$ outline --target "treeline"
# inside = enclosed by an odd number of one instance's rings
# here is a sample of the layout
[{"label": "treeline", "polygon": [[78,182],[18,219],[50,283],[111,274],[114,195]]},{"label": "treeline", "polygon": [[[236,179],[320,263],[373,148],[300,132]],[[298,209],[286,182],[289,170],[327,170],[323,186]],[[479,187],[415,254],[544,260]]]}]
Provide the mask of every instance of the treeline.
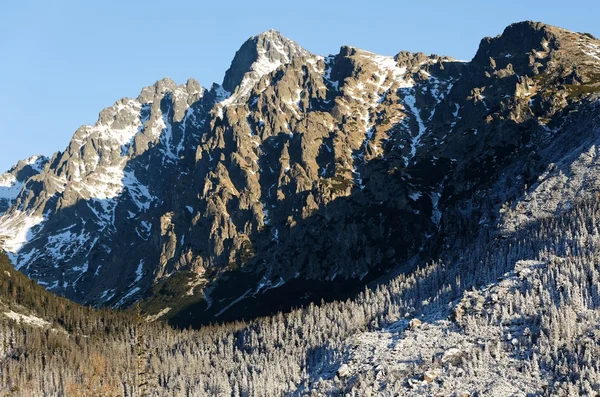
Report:
[{"label": "treeline", "polygon": [[[455,323],[466,332],[474,332],[480,327],[505,327],[517,320],[530,331],[521,346],[529,353],[518,356],[525,368],[543,368],[547,382],[543,393],[563,395],[593,395],[599,391],[598,360],[600,341],[598,327],[600,238],[596,220],[600,219],[600,206],[596,200],[578,204],[562,215],[540,221],[510,236],[481,232],[479,237],[441,259],[424,264],[410,274],[404,274],[346,301],[315,305],[253,321],[210,326],[197,330],[174,330],[160,323],[147,323],[123,313],[95,312],[44,293],[41,288],[12,272],[10,278],[2,271],[2,302],[19,305],[54,323],[53,329],[19,325],[5,320],[0,323],[0,390],[4,395],[191,396],[262,396],[307,395],[323,374],[334,376],[347,351],[346,341],[350,335],[391,324],[401,318],[417,316],[424,311],[447,310],[449,303],[458,301],[475,288],[496,283],[521,260],[536,260],[549,264],[531,272],[514,292],[484,310],[467,310]],[[486,368],[489,357],[482,353],[471,358],[465,380],[479,368]],[[362,395],[360,381],[346,391],[352,395]],[[396,382],[400,394],[405,382]]]},{"label": "treeline", "polygon": [[131,322],[132,314],[125,312],[118,312],[105,309],[98,310],[77,304],[64,298],[58,297],[45,289],[13,268],[5,254],[0,253],[0,302],[9,307],[15,305],[28,311],[34,312],[37,316],[50,319],[64,330],[70,333],[81,333],[88,334],[112,332]]}]

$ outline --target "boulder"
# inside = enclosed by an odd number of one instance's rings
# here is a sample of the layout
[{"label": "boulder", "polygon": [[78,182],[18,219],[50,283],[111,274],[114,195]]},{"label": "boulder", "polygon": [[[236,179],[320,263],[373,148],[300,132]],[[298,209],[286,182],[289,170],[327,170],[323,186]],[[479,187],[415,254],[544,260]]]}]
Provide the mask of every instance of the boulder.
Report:
[{"label": "boulder", "polygon": [[414,329],[418,328],[422,325],[422,321],[416,318],[412,318],[414,319],[411,319],[408,326],[409,326],[409,329]]}]

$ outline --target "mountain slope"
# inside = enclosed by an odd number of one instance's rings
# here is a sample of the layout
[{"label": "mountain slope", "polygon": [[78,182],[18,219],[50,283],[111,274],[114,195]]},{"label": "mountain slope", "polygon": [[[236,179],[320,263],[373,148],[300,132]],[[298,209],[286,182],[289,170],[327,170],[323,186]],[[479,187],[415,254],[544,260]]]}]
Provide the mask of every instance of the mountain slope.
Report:
[{"label": "mountain slope", "polygon": [[[137,393],[161,396],[185,393],[196,396],[365,395],[475,395],[479,394],[510,395],[526,392],[535,395],[596,395],[600,390],[600,373],[596,360],[600,338],[598,323],[600,299],[597,286],[598,231],[594,222],[600,212],[597,200],[586,200],[558,216],[546,218],[502,239],[483,229],[477,240],[463,245],[462,249],[437,261],[421,263],[417,272],[396,276],[348,300],[310,306],[246,323],[240,322],[219,326],[207,326],[197,330],[174,330],[157,323],[132,322],[125,317],[118,321],[109,313],[99,316],[90,311],[72,317],[91,337],[55,337],[52,332],[38,332],[39,327],[11,323],[0,315],[0,338],[4,343],[0,390],[25,395],[95,395],[133,395]],[[7,290],[0,286],[0,298],[3,302]]]},{"label": "mountain slope", "polygon": [[[136,387],[133,380],[134,366],[130,351],[135,351],[135,342],[128,333],[136,324],[135,317],[129,314],[113,312],[105,310],[98,312],[54,295],[13,268],[7,256],[0,251],[0,393],[7,396],[42,395],[96,396],[121,395],[124,390],[131,392]],[[122,380],[131,385],[123,386]]]},{"label": "mountain slope", "polygon": [[25,160],[20,161],[8,171],[0,176],[0,214],[4,213],[14,202],[28,179],[40,173],[48,161],[48,159],[42,156],[33,156]]},{"label": "mountain slope", "polygon": [[[250,39],[238,50],[222,84],[205,89],[192,80],[180,86],[166,79],[144,89],[137,99],[124,99],[102,112],[96,125],[79,128],[65,152],[55,155],[41,173],[27,180],[22,193],[0,219],[0,234],[26,237],[4,240],[17,268],[51,290],[80,302],[123,308],[141,298],[150,314],[165,312],[175,324],[185,325],[253,317],[311,302],[348,296],[390,270],[412,272],[416,258],[434,257],[477,232],[479,225],[496,225],[507,210],[500,211],[502,204],[521,199],[550,165],[562,157],[554,148],[578,133],[582,143],[592,139],[599,83],[598,40],[536,22],[512,24],[499,37],[483,39],[472,62],[459,62],[447,57],[402,52],[389,58],[344,45],[336,56],[315,56],[273,30]],[[545,183],[538,191],[550,189],[556,183]]]}]

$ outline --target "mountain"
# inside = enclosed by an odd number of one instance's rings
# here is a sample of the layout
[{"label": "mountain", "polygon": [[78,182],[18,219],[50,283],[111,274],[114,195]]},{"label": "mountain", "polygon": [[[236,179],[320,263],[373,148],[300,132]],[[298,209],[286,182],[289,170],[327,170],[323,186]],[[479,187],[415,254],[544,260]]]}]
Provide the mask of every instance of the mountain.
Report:
[{"label": "mountain", "polygon": [[438,256],[488,227],[505,236],[523,225],[566,208],[571,201],[551,192],[566,184],[572,187],[572,198],[593,194],[593,175],[584,159],[574,176],[563,176],[584,145],[594,142],[600,75],[600,42],[590,35],[575,33],[540,23],[526,22],[510,25],[499,37],[483,39],[472,61],[465,62],[442,56],[402,52],[391,58],[344,45],[338,54],[325,57],[312,54],[273,30],[248,39],[236,54],[222,84],[205,89],[193,79],[179,86],[167,78],[143,89],[137,99],[122,99],[101,112],[96,125],[78,128],[65,151],[54,155],[40,173],[27,178],[14,201],[0,218],[0,234],[16,268],[50,290],[80,303],[123,308],[139,300],[149,314],[163,313],[173,323],[181,326],[254,317],[317,301],[346,298],[392,270],[410,273],[417,262]]},{"label": "mountain", "polygon": [[[598,154],[600,139],[600,42],[592,36],[530,21],[509,25],[500,36],[483,39],[473,60],[464,62],[441,56],[402,52],[389,58],[347,46],[327,58],[310,54],[272,30],[250,39],[236,55],[223,83],[204,90],[193,79],[179,87],[167,78],[146,89],[134,100],[123,100],[102,112],[97,124],[79,129],[67,149],[21,179],[22,187],[0,220],[4,245],[14,266],[51,291],[45,291],[12,267],[0,252],[0,393],[10,395],[181,395],[206,396],[521,395],[592,396],[600,394],[600,340]],[[54,296],[52,292],[103,308],[96,311]],[[131,309],[114,312],[104,306]]]}]

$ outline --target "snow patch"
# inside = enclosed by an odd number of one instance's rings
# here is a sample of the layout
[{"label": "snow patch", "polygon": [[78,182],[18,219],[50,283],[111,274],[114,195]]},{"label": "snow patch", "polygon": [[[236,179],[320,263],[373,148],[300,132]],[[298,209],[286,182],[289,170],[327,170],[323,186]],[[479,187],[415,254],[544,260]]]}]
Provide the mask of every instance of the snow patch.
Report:
[{"label": "snow patch", "polygon": [[2,247],[9,255],[17,270],[22,266],[22,262],[17,261],[17,257],[23,246],[33,239],[35,234],[34,231],[36,227],[40,225],[45,221],[44,217],[29,214],[17,210],[11,214],[0,217],[0,243]]},{"label": "snow patch", "polygon": [[237,303],[241,301],[247,297],[252,291],[252,287],[251,289],[249,289],[242,295],[233,301],[228,305],[221,310],[216,314],[215,313],[215,317],[219,317],[221,315],[230,308]]},{"label": "snow patch", "polygon": [[31,315],[26,315],[15,312],[11,310],[12,311],[4,312],[5,316],[19,323],[39,327],[45,327],[50,325],[49,322],[38,317]]},{"label": "snow patch", "polygon": [[171,309],[170,307],[166,307],[156,314],[147,316],[145,320],[147,321],[145,322],[153,322],[157,320],[167,314]]},{"label": "snow patch", "polygon": [[131,285],[135,284],[140,281],[143,276],[143,271],[144,259],[141,259],[136,270],[136,277],[132,284]]},{"label": "snow patch", "polygon": [[414,192],[409,195],[409,198],[414,201],[416,201],[423,195],[419,192]]},{"label": "snow patch", "polygon": [[115,308],[119,308],[120,307],[129,300],[130,300],[133,295],[134,295],[141,290],[140,289],[139,287],[135,287],[132,289],[116,303],[111,307]]},{"label": "snow patch", "polygon": [[407,165],[410,160],[415,157],[417,150],[421,145],[421,140],[425,133],[427,129],[424,123],[420,114],[420,111],[416,105],[416,99],[415,92],[414,88],[407,91],[404,97],[404,102],[408,108],[414,116],[417,122],[418,126],[417,136],[412,137],[410,157],[407,159],[405,159]]},{"label": "snow patch", "polygon": [[7,174],[0,175],[0,199],[15,200],[23,187],[23,183],[18,181],[13,175],[7,173]]}]

